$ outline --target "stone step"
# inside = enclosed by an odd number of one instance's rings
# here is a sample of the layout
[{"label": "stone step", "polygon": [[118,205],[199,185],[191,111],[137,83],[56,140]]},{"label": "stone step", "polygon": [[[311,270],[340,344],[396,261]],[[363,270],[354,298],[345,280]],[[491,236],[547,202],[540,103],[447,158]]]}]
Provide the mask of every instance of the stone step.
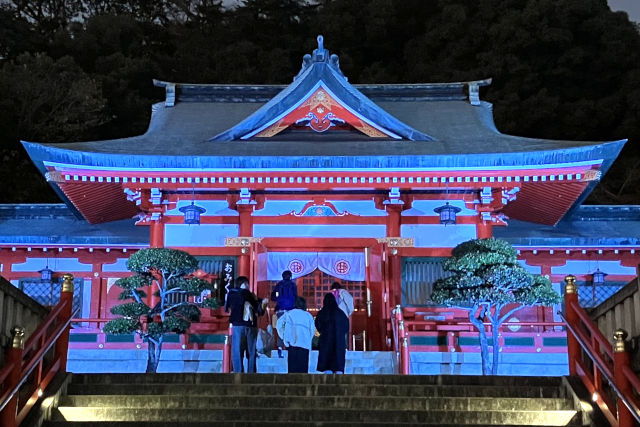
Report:
[{"label": "stone step", "polygon": [[458,385],[463,386],[472,385],[495,386],[532,386],[561,387],[563,383],[562,377],[526,377],[455,375],[376,375],[290,374],[234,374],[160,373],[158,374],[74,374],[72,380],[74,384],[208,384],[216,383],[225,384],[294,384],[298,383],[307,384],[364,384],[425,385]]},{"label": "stone step", "polygon": [[278,395],[285,396],[383,396],[412,398],[416,396],[431,397],[483,397],[502,398],[509,397],[532,398],[566,398],[566,391],[561,387],[519,386],[491,387],[480,385],[459,386],[455,385],[440,386],[434,385],[405,385],[383,384],[351,385],[329,384],[213,384],[138,384],[134,386],[123,384],[69,384],[67,391],[69,395],[125,395],[134,393],[140,395],[180,394],[186,396],[234,396],[243,395],[266,396]]},{"label": "stone step", "polygon": [[476,410],[481,411],[553,411],[571,408],[571,401],[564,399],[491,398],[483,397],[425,397],[418,395],[410,398],[382,396],[377,397],[327,396],[321,399],[311,396],[278,395],[267,396],[242,395],[220,398],[219,396],[151,395],[144,396],[98,395],[63,396],[58,404],[62,407],[90,407],[140,409],[206,409],[221,410],[241,407],[249,401],[255,408],[288,409],[326,409],[333,410],[340,409],[363,410],[371,409],[382,410],[396,410],[419,411],[423,410],[462,411]]},{"label": "stone step", "polygon": [[88,420],[113,421],[152,422],[172,422],[176,423],[207,422],[217,425],[221,422],[247,423],[259,420],[262,425],[266,421],[283,423],[288,422],[309,423],[315,425],[319,422],[364,423],[420,423],[430,425],[453,425],[498,424],[563,426],[575,421],[577,417],[575,410],[528,411],[524,410],[506,411],[454,411],[433,410],[427,411],[391,410],[309,409],[305,410],[293,409],[262,409],[251,407],[230,408],[222,410],[198,409],[162,409],[83,407],[59,407],[53,414],[53,421],[84,421]]}]

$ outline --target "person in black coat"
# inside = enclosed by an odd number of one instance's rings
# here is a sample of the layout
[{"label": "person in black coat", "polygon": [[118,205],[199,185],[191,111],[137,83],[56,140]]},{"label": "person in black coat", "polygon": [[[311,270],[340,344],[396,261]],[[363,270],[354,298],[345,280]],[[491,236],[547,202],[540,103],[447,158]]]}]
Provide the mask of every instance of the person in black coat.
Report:
[{"label": "person in black coat", "polygon": [[317,371],[328,373],[336,373],[340,374],[344,373],[346,352],[346,338],[349,328],[349,322],[348,318],[345,314],[338,306],[335,298],[333,294],[329,293],[324,296],[322,309],[318,313],[315,320],[316,328],[320,335],[318,345],[319,355],[318,353]]},{"label": "person in black coat", "polygon": [[225,305],[225,312],[231,311],[229,320],[232,325],[232,338],[231,342],[232,346],[231,351],[232,355],[233,372],[244,372],[243,359],[246,354],[248,364],[247,368],[247,372],[252,373],[256,373],[256,359],[257,321],[257,317],[264,314],[266,305],[268,301],[265,299],[260,301],[257,296],[249,290],[249,280],[243,276],[239,276],[235,282],[235,287],[229,291]]}]

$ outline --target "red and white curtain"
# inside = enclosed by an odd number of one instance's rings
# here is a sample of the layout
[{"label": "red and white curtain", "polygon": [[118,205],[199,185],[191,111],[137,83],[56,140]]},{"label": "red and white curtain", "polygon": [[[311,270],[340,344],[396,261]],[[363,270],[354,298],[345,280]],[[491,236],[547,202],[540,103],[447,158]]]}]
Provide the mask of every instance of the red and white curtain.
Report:
[{"label": "red and white curtain", "polygon": [[316,268],[331,276],[345,280],[354,281],[365,281],[365,265],[363,252],[268,252],[267,273],[267,280],[281,280],[283,271],[287,270],[291,271],[294,279],[300,277],[304,276],[314,271]]}]

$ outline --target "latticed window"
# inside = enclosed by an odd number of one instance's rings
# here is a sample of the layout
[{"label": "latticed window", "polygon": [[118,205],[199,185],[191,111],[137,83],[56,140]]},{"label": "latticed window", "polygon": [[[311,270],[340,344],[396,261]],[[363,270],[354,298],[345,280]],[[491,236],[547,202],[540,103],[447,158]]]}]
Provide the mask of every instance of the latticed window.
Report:
[{"label": "latticed window", "polygon": [[402,259],[402,305],[409,306],[432,305],[430,298],[434,282],[438,279],[449,276],[451,273],[445,272],[442,267],[443,257],[408,257]]},{"label": "latticed window", "polygon": [[580,305],[585,308],[594,308],[598,306],[608,299],[625,286],[628,282],[605,281],[603,284],[595,286],[592,281],[576,281],[576,285],[578,286],[578,296]]},{"label": "latticed window", "polygon": [[[348,281],[336,278],[317,269],[305,276],[295,279],[297,286],[299,296],[305,298],[307,305],[309,311],[315,311],[322,308],[323,300],[325,294],[331,292],[331,284],[336,281],[354,297],[354,310],[364,310],[366,307],[366,283],[362,281]],[[278,281],[268,281],[268,292],[270,297],[272,289]]]},{"label": "latticed window", "polygon": [[[60,299],[60,295],[63,279],[61,278],[54,278],[50,281],[44,281],[34,278],[25,278],[19,280],[19,289],[43,306],[53,306],[57,305]],[[84,279],[75,277],[74,282],[73,313],[82,313],[82,300]]]}]

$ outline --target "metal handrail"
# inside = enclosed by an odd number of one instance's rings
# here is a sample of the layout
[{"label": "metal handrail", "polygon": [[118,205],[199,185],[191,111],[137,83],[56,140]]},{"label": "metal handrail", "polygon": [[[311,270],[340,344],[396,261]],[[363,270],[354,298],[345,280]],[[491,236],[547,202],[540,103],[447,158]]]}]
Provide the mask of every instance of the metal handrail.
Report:
[{"label": "metal handrail", "polygon": [[30,362],[31,367],[24,373],[23,373],[21,381],[12,389],[0,403],[0,411],[2,411],[8,403],[18,391],[23,384],[24,384],[31,373],[52,347],[56,343],[58,339],[65,331],[70,324],[74,316],[78,313],[79,309],[77,309],[72,315],[63,325],[56,333],[47,346],[43,350],[39,351],[39,357],[32,359]]},{"label": "metal handrail", "polygon": [[635,419],[640,423],[640,409],[632,402],[624,396],[624,395],[616,385],[614,381],[607,372],[609,371],[607,368],[602,366],[598,359],[591,354],[589,347],[583,340],[582,338],[568,321],[562,312],[558,310],[557,314],[564,320],[566,326],[576,339],[576,340],[590,357],[593,362],[598,368],[618,397],[627,407]]}]

